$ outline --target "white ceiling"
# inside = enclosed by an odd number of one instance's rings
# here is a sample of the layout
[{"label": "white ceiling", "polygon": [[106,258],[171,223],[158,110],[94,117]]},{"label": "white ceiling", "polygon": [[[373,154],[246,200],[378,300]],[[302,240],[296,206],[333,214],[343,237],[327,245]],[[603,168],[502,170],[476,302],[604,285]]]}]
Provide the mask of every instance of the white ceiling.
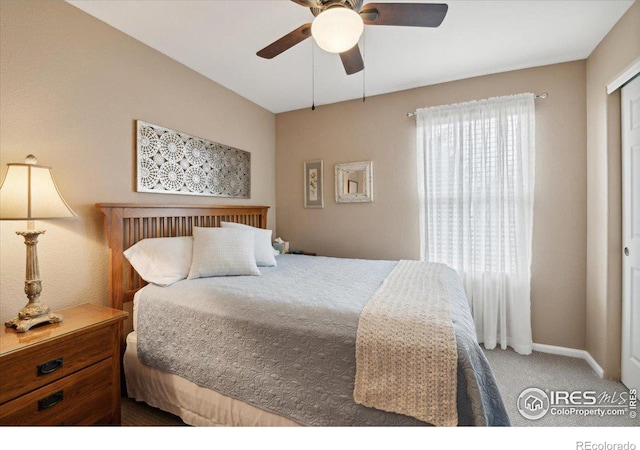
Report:
[{"label": "white ceiling", "polygon": [[[359,43],[365,54],[365,93],[369,96],[476,76],[586,58],[631,5],[634,0],[546,0],[440,1],[449,5],[448,14],[439,28],[366,26],[364,40]],[[271,60],[256,57],[257,51],[301,25],[312,21],[313,17],[309,10],[288,0],[208,0],[83,0],[68,2],[274,113],[310,107],[312,100],[312,39],[308,39]],[[326,53],[315,46],[315,104],[320,105],[363,97],[363,72],[347,77],[338,55]],[[401,0],[418,4],[421,0]]]}]

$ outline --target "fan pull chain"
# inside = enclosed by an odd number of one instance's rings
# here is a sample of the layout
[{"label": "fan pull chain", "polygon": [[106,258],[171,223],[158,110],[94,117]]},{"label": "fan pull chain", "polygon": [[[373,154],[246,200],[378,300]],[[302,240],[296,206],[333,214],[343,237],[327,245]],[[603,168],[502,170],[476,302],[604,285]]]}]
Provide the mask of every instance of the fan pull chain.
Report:
[{"label": "fan pull chain", "polygon": [[366,98],[365,92],[366,70],[367,65],[366,64],[366,26],[364,31],[363,29],[362,42],[362,55],[364,64],[362,80],[363,84],[362,87],[363,95],[362,99],[363,103],[365,102]]},{"label": "fan pull chain", "polygon": [[312,65],[312,105],[311,110],[315,112],[315,59],[314,55],[315,51],[315,46],[313,40],[314,39],[311,39],[311,43],[312,49],[311,53]]}]

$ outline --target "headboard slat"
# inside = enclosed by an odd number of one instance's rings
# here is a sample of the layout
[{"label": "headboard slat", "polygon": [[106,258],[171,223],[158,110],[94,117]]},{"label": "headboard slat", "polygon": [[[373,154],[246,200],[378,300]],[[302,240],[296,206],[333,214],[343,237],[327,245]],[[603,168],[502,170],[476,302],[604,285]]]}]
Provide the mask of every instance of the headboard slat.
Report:
[{"label": "headboard slat", "polygon": [[110,307],[123,310],[124,303],[132,301],[135,292],[146,284],[130,265],[122,252],[142,239],[160,237],[191,236],[194,226],[203,227],[220,226],[220,221],[231,221],[266,229],[268,206],[236,206],[232,205],[218,206],[188,205],[158,205],[97,203],[96,207],[104,214],[107,239],[110,250]]}]

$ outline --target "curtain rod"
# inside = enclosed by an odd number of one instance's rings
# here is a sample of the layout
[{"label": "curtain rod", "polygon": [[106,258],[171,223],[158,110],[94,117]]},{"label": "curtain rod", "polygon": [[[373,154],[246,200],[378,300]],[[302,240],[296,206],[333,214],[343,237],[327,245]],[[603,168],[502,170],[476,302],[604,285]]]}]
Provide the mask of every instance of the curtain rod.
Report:
[{"label": "curtain rod", "polygon": [[[546,93],[535,94],[534,97],[534,98],[538,99],[537,98],[545,99],[548,97],[548,93],[544,92]],[[415,116],[417,112],[415,111],[413,112],[407,112],[407,117],[413,117]]]}]

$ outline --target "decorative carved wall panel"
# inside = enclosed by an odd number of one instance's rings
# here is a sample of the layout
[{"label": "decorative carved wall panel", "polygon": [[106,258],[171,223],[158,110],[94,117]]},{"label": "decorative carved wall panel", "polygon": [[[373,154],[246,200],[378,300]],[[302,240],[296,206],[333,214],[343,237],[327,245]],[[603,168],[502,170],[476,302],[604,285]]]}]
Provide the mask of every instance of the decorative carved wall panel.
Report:
[{"label": "decorative carved wall panel", "polygon": [[144,192],[240,198],[250,198],[250,174],[251,153],[245,151],[138,120],[137,125],[137,192]]}]

